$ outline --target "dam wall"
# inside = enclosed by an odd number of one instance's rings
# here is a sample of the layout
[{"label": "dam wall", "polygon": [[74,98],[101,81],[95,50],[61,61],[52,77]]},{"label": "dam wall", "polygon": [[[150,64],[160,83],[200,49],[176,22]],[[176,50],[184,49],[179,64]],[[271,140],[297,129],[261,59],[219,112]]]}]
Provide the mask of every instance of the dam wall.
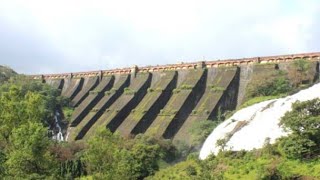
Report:
[{"label": "dam wall", "polygon": [[[253,90],[267,82],[273,81],[280,76],[286,78],[293,84],[311,84],[319,80],[319,69],[320,53],[307,53],[301,54],[222,60],[174,64],[159,66],[135,67],[110,70],[72,73],[37,75],[33,75],[29,77],[41,81],[61,90],[61,95],[70,98],[71,104],[74,109],[68,129],[68,141],[86,139],[92,136],[98,127],[104,127],[125,137],[133,137],[138,134],[142,133],[159,138],[171,139],[175,142],[184,142],[191,145],[190,128],[196,123],[207,120],[214,120],[220,112],[236,109],[250,98],[250,94]],[[305,67],[299,67],[296,62],[300,59],[304,59],[309,64]],[[304,68],[303,73],[300,68]]]}]

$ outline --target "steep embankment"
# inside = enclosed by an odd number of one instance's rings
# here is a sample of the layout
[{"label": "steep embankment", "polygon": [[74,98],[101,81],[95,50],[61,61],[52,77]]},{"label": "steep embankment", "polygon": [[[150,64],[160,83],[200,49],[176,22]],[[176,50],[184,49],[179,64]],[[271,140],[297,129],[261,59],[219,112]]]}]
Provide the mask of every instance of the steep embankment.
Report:
[{"label": "steep embankment", "polygon": [[129,87],[125,89],[124,93],[115,101],[115,103],[110,106],[97,121],[93,124],[92,128],[89,129],[85,136],[85,138],[87,138],[93,135],[98,127],[108,127],[113,133],[117,128],[129,114],[131,110],[137,106],[147,92],[147,88],[150,86],[151,78],[152,75],[149,73],[140,73],[142,74],[137,74],[136,77],[132,77],[132,80]]},{"label": "steep embankment", "polygon": [[88,77],[90,78],[85,78],[83,83],[83,87],[79,93],[75,96],[71,102],[71,106],[75,107],[79,105],[89,94],[89,91],[95,88],[98,84],[98,77]]},{"label": "steep embankment", "polygon": [[156,116],[165,105],[170,98],[172,89],[176,86],[177,72],[173,71],[166,71],[168,72],[153,73],[153,77],[158,74],[161,77],[157,78],[153,78],[153,82],[151,86],[148,90],[148,92],[143,99],[136,108],[132,110],[130,114],[118,128],[117,131],[122,135],[126,137],[136,134],[145,132],[148,127],[152,123]]},{"label": "steep embankment", "polygon": [[67,79],[66,78],[65,83],[63,87],[61,95],[66,97],[70,98],[71,102],[75,96],[81,91],[83,85],[84,79],[82,78],[74,78],[72,79]]},{"label": "steep embankment", "polygon": [[58,89],[62,89],[64,85],[64,79],[49,79],[45,81],[46,83],[54,88]]},{"label": "steep embankment", "polygon": [[234,103],[237,96],[237,87],[239,79],[237,74],[238,70],[235,66],[230,68],[214,68],[208,69],[207,79],[205,92],[197,105],[174,137],[173,141],[182,141],[188,143],[186,144],[191,144],[191,135],[189,131],[193,124],[201,121],[211,119],[215,117],[218,111],[218,107],[224,108],[223,110],[235,108],[236,104]]},{"label": "steep embankment", "polygon": [[200,87],[205,83],[206,71],[201,69],[202,70],[190,70],[184,75],[179,75],[181,79],[183,79],[178,88],[174,90],[172,96],[164,108],[160,112],[157,117],[146,131],[146,134],[155,136],[157,137],[172,138],[191,112],[192,110],[198,102],[201,97],[203,93],[203,88]]},{"label": "steep embankment", "polygon": [[81,122],[77,124],[73,123],[69,129],[69,134],[68,141],[77,140],[77,139],[81,139],[85,134],[97,120],[98,119],[102,116],[103,112],[113,104],[119,97],[123,92],[125,87],[129,85],[130,76],[128,75],[122,75],[117,77],[111,90],[107,91],[103,93],[103,97],[91,110],[84,118],[79,120]]},{"label": "steep embankment", "polygon": [[293,95],[283,98],[262,102],[240,110],[227,120],[218,126],[210,135],[206,140],[200,152],[200,158],[204,159],[212,153],[217,154],[221,148],[229,150],[251,150],[255,148],[260,148],[267,142],[274,143],[276,139],[287,134],[279,125],[280,119],[286,112],[291,110],[292,104],[297,101],[306,101],[320,97],[320,83],[319,83],[309,88],[301,91]]},{"label": "steep embankment", "polygon": [[112,87],[114,81],[114,77],[112,76],[107,76],[102,78],[99,84],[94,90],[89,93],[88,97],[84,99],[80,105],[76,108],[71,117],[71,126],[76,126],[89,112],[99,101],[104,95],[105,92],[110,90]]}]

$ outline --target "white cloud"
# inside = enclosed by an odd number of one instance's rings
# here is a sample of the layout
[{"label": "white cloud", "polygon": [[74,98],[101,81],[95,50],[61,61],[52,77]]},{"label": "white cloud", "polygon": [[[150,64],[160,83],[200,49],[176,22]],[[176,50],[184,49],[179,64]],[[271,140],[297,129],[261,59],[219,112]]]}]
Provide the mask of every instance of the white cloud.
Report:
[{"label": "white cloud", "polygon": [[[300,52],[314,50],[318,44],[314,38],[315,33],[316,9],[320,5],[319,1],[314,0],[310,1],[288,0],[284,1],[274,0],[265,1],[257,0],[228,0],[224,1],[212,0],[174,0],[152,1],[148,0],[88,1],[71,0],[67,1],[58,0],[54,1],[36,0],[23,1],[14,0],[12,1],[0,1],[0,26],[7,30],[8,43],[0,42],[0,48],[5,56],[5,60],[0,60],[0,64],[5,63],[14,67],[19,71],[28,73],[74,71],[80,71],[112,68],[136,65],[148,65],[172,63],[183,61],[193,61],[201,59],[230,58]],[[22,61],[17,59],[16,53],[29,59],[25,66],[16,66]],[[17,48],[15,53],[9,52],[7,44]],[[16,42],[18,38],[17,33],[22,42]],[[43,59],[47,58],[45,62],[37,63]]]}]

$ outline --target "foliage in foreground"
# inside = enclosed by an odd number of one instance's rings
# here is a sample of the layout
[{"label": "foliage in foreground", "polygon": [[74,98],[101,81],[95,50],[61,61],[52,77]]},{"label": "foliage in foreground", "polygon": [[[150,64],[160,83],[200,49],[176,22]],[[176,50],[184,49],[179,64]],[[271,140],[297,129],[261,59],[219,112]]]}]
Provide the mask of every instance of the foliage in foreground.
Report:
[{"label": "foliage in foreground", "polygon": [[296,102],[293,106],[293,110],[289,112],[282,118],[281,123],[287,131],[292,132],[289,136],[279,139],[277,143],[273,145],[267,144],[262,149],[254,150],[248,152],[244,151],[234,152],[229,151],[225,152],[220,152],[217,156],[213,156],[203,161],[192,158],[186,161],[159,171],[152,177],[148,179],[320,179],[320,99],[316,99],[311,101],[301,102]]},{"label": "foliage in foreground", "polygon": [[[292,134],[288,137],[282,138],[274,145],[266,144],[264,148],[247,152],[243,151],[237,152],[221,152],[217,157],[213,156],[203,161],[198,160],[198,156],[194,154],[189,155],[188,159],[175,165],[170,165],[181,157],[170,141],[161,140],[139,135],[134,139],[123,139],[116,134],[112,134],[104,128],[100,129],[88,142],[68,143],[57,143],[48,138],[47,129],[53,118],[53,112],[57,105],[64,106],[67,101],[60,97],[58,91],[40,82],[30,81],[19,75],[0,86],[0,177],[6,179],[73,179],[77,178],[110,179],[235,179],[320,179],[320,144],[320,99],[294,104],[292,112],[286,114],[280,123]],[[209,123],[203,123],[196,127],[194,137],[199,143],[216,124]],[[200,130],[206,126],[205,132]]]},{"label": "foliage in foreground", "polygon": [[0,159],[1,163],[0,172],[0,177],[27,179],[48,177],[55,173],[52,167],[56,162],[49,150],[52,141],[48,138],[47,127],[52,122],[54,110],[59,102],[58,97],[59,91],[51,88],[51,87],[40,82],[32,81],[23,76],[17,76],[0,86],[0,149],[1,155]]},{"label": "foliage in foreground", "polygon": [[281,152],[285,157],[293,159],[305,159],[320,158],[320,99],[315,99],[310,101],[302,102],[297,102],[293,104],[293,111],[287,112],[280,122],[285,128],[285,130],[292,134],[288,137],[282,138],[279,143],[279,145],[281,148]]},{"label": "foliage in foreground", "polygon": [[67,101],[59,96],[59,90],[53,89],[49,86],[40,82],[30,80],[22,76],[17,76],[0,86],[0,177],[7,179],[73,179],[78,177],[89,176],[99,179],[141,179],[155,173],[159,168],[161,163],[170,162],[177,154],[175,149],[169,141],[159,140],[139,135],[135,139],[127,140],[115,135],[103,128],[91,139],[87,142],[71,143],[59,143],[52,140],[48,137],[48,126],[52,123],[54,115],[53,114],[58,106],[65,106]]}]

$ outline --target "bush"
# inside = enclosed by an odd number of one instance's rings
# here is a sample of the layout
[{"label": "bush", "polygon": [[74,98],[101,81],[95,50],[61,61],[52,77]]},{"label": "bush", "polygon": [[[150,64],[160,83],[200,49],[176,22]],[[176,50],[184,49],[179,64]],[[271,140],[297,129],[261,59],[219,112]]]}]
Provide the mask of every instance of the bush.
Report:
[{"label": "bush", "polygon": [[296,67],[297,71],[301,72],[305,72],[309,69],[310,65],[310,64],[307,60],[303,59],[299,59],[294,61],[294,66]]},{"label": "bush", "polygon": [[184,84],[182,85],[181,85],[180,89],[183,90],[189,90],[193,89],[193,86]]},{"label": "bush", "polygon": [[307,138],[302,137],[295,134],[288,136],[279,140],[279,142],[278,149],[282,156],[283,156],[290,159],[301,159],[315,155],[313,154],[316,147],[317,149],[317,144],[313,141]]},{"label": "bush", "polygon": [[66,121],[67,120],[69,123],[71,120],[71,118],[74,111],[74,109],[70,107],[63,107],[62,110],[63,110],[63,114]]},{"label": "bush", "polygon": [[182,90],[178,88],[177,88],[172,91],[174,95],[175,94],[177,94]]},{"label": "bush", "polygon": [[251,97],[266,96],[276,96],[278,95],[287,93],[293,90],[293,89],[288,79],[287,79],[283,77],[279,77],[277,78],[276,78],[272,81],[268,82],[265,84],[261,86],[258,86],[255,90],[251,92]]},{"label": "bush", "polygon": [[89,94],[91,95],[95,95],[101,93],[100,91],[90,91]]},{"label": "bush", "polygon": [[320,99],[315,99],[310,101],[302,102],[297,102],[292,105],[293,110],[291,112],[287,112],[281,120],[280,123],[288,133],[291,133],[291,135],[287,137],[282,138],[279,144],[279,151],[285,156],[289,158],[294,158],[301,159],[308,158],[320,155]]},{"label": "bush", "polygon": [[142,179],[146,177],[155,173],[159,168],[158,162],[163,155],[161,146],[155,143],[156,141],[145,136],[138,136],[132,140],[126,140],[122,138],[117,135],[113,135],[110,131],[104,128],[97,129],[96,135],[91,138],[88,142],[88,146],[84,154],[83,161],[86,164],[88,173],[92,175],[94,178],[113,179]]},{"label": "bush", "polygon": [[225,91],[225,88],[224,87],[216,86],[212,85],[210,89],[211,91],[216,92],[221,92]]},{"label": "bush", "polygon": [[203,120],[199,122],[196,122],[190,127],[189,131],[191,135],[191,137],[192,145],[195,146],[201,145],[204,141],[210,134],[213,130],[220,122],[209,120]]},{"label": "bush", "polygon": [[133,95],[137,92],[136,91],[129,88],[125,88],[124,90],[124,94],[127,95]]}]

